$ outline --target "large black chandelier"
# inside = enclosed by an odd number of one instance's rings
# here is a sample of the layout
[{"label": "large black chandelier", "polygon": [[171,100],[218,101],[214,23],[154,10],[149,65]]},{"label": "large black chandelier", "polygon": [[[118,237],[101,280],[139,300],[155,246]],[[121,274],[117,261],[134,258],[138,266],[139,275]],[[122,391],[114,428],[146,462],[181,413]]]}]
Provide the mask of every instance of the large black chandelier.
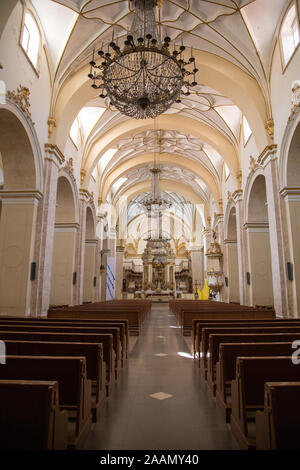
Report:
[{"label": "large black chandelier", "polygon": [[[95,54],[95,49],[90,63],[91,67],[89,75],[94,89],[101,89],[100,98],[109,97],[111,104],[123,114],[136,119],[154,118],[169,109],[174,102],[180,102],[181,94],[186,96],[190,95],[190,88],[196,86],[196,76],[197,70],[192,48],[190,57],[187,62],[184,57],[185,46],[181,43],[178,51],[176,45],[172,46],[170,37],[166,34],[163,40],[159,36],[154,10],[158,0],[134,0],[135,11],[133,22],[122,49],[118,46],[118,39],[114,40],[114,34],[105,53],[103,49],[103,44],[98,54],[102,60],[100,64],[96,65]],[[187,66],[193,66],[192,70],[187,70]]]}]

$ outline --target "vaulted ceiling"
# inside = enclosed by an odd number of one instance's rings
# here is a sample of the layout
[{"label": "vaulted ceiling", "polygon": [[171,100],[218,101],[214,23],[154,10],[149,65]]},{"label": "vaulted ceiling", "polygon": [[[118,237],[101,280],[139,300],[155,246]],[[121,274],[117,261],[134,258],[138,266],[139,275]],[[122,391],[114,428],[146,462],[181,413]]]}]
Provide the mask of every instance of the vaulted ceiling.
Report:
[{"label": "vaulted ceiling", "polygon": [[[269,136],[258,135],[254,126],[264,128],[264,122],[272,117],[270,98],[269,75],[277,28],[288,2],[284,0],[162,0],[157,11],[157,19],[163,35],[167,32],[173,42],[193,46],[199,69],[197,76],[198,85],[191,94],[172,106],[161,120],[134,124],[110,105],[108,100],[100,99],[90,86],[86,76],[93,48],[106,47],[114,32],[121,44],[130,29],[133,17],[133,3],[127,0],[31,0],[37,12],[45,33],[53,84],[51,109],[58,122],[57,139],[63,146],[73,120],[83,107],[100,109],[85,135],[81,166],[86,169],[89,178],[94,168],[98,167],[101,194],[105,199],[109,194],[115,201],[139,182],[150,181],[151,174],[149,170],[154,153],[161,151],[162,179],[172,182],[177,181],[186,184],[204,201],[208,201],[211,194],[216,199],[220,193],[218,189],[224,171],[236,173],[240,167],[238,151],[242,116],[249,111],[249,123],[258,147],[263,147]],[[163,143],[158,149],[158,135]],[[65,129],[58,121],[64,121]]]}]

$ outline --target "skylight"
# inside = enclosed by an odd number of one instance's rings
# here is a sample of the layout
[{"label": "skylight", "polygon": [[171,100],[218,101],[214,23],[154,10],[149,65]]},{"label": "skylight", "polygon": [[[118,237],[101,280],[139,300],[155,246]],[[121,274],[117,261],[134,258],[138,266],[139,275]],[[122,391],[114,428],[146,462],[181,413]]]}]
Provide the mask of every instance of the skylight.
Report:
[{"label": "skylight", "polygon": [[245,146],[249,139],[252,134],[252,132],[248,122],[245,116],[243,116],[242,124],[243,128],[244,144]]},{"label": "skylight", "polygon": [[39,30],[36,22],[34,18],[31,13],[27,12],[25,16],[22,33],[21,44],[28,57],[35,68],[37,68],[40,48],[41,44],[41,39]]},{"label": "skylight", "polygon": [[294,52],[300,41],[299,25],[297,15],[296,6],[294,2],[288,11],[283,22],[280,33],[281,47],[282,48],[284,67],[291,57]]}]

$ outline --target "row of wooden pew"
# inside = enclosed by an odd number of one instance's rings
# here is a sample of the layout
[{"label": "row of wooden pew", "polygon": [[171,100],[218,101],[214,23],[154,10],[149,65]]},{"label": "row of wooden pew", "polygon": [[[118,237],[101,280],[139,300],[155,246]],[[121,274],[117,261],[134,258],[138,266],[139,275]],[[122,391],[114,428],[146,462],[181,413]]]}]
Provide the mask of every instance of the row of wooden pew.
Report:
[{"label": "row of wooden pew", "polygon": [[233,320],[232,311],[245,311],[227,304],[225,308],[222,303],[212,302],[209,306],[201,302],[195,302],[193,307],[181,300],[181,305],[171,306],[182,326],[185,321],[185,312],[189,312],[189,320],[191,319],[192,345],[195,361],[213,394],[226,422],[230,424],[234,436],[242,449],[299,449],[298,428],[300,421],[299,393],[300,389],[300,360],[295,360],[298,347],[300,359],[300,319],[293,318],[285,319],[270,317],[270,311],[260,311],[260,317],[255,310],[253,318],[237,317]]},{"label": "row of wooden pew", "polygon": [[139,333],[143,322],[152,307],[150,301],[122,301],[113,301],[96,305],[90,304],[73,308],[68,307],[51,310],[47,318],[21,318],[0,316],[0,339],[5,346],[5,355],[0,362],[0,426],[1,432],[0,449],[78,449],[82,448],[92,425],[99,417],[102,407],[118,379],[121,369],[125,367],[129,346],[129,335]]}]

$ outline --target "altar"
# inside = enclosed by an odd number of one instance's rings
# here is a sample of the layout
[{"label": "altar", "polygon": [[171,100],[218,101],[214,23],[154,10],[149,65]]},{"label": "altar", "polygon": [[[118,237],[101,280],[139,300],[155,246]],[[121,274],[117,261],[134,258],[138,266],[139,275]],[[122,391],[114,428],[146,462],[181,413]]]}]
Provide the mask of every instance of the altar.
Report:
[{"label": "altar", "polygon": [[146,291],[145,294],[145,298],[152,301],[153,302],[167,302],[172,299],[174,298],[174,293],[171,291],[164,291],[160,292],[150,291]]}]

